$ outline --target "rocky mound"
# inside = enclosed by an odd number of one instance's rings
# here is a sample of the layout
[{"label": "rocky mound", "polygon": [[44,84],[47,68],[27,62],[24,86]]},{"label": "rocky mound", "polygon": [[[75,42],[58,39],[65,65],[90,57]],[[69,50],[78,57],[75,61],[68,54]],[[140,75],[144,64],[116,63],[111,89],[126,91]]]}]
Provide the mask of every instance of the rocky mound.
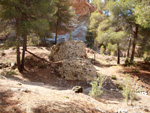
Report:
[{"label": "rocky mound", "polygon": [[89,81],[93,79],[96,74],[96,70],[94,66],[92,64],[87,58],[86,51],[85,47],[86,47],[84,43],[80,41],[68,41],[56,45],[51,48],[50,59],[52,61],[56,62],[60,61],[59,62],[57,66],[55,64],[54,68],[56,69],[57,67],[57,73],[59,73],[60,77],[65,79],[68,80],[84,80]]},{"label": "rocky mound", "polygon": [[84,43],[85,42],[79,41],[68,41],[66,42],[65,42],[55,45],[51,48],[50,59],[52,61],[58,61],[70,58],[85,58],[87,57],[85,47],[86,47]]},{"label": "rocky mound", "polygon": [[62,65],[60,65],[60,67],[58,69],[59,73],[62,79],[63,78],[67,80],[84,80],[89,81],[93,79],[96,74],[96,70],[92,64],[87,60],[82,58],[77,58],[73,59],[66,59],[62,61]]}]

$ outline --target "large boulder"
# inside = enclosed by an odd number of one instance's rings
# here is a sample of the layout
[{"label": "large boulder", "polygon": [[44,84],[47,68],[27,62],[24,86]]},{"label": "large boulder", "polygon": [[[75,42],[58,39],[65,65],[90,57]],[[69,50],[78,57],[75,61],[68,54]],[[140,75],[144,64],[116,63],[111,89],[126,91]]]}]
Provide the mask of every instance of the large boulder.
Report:
[{"label": "large boulder", "polygon": [[84,43],[85,42],[79,41],[68,41],[61,43],[53,46],[52,48],[51,46],[50,60],[53,61],[58,61],[71,58],[85,58],[87,57],[85,47],[86,47]]},{"label": "large boulder", "polygon": [[81,80],[88,81],[93,80],[93,79],[96,75],[96,70],[94,66],[89,62],[90,61],[82,58],[75,58],[73,59],[66,59],[60,62],[62,62],[62,65],[59,65],[58,70],[58,72],[61,78],[63,78],[67,80]]},{"label": "large boulder", "polygon": [[92,64],[87,58],[86,49],[86,47],[84,43],[80,41],[69,41],[65,42],[55,45],[51,48],[50,59],[50,60],[55,62],[53,66],[52,66],[60,77],[67,80],[84,80],[88,81],[93,80],[94,76],[96,76],[96,70],[94,66]]}]

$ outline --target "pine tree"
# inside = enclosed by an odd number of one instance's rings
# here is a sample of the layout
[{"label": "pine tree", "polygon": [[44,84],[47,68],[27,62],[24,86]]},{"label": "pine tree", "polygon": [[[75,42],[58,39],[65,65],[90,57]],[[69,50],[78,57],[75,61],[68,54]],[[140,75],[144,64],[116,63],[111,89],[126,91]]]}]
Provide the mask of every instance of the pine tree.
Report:
[{"label": "pine tree", "polygon": [[[34,23],[38,23],[40,25],[44,22],[45,24],[47,23],[48,25],[48,21],[45,20],[49,19],[52,13],[53,12],[54,12],[52,5],[52,0],[15,0],[1,0],[0,3],[1,9],[0,13],[0,17],[3,23],[8,23],[7,25],[14,28],[16,32],[17,46],[16,44],[17,54],[17,64],[19,71],[22,71],[24,67],[24,59],[25,55],[26,43],[27,35],[32,32],[37,32],[37,29],[34,29],[36,24]],[[22,65],[20,62],[20,41],[23,36],[23,44],[22,61]],[[40,23],[41,21],[42,23]]]},{"label": "pine tree", "polygon": [[135,15],[137,16],[136,21],[138,23],[142,26],[146,28],[149,28],[150,26],[150,1],[148,0],[140,0],[142,1],[139,0],[137,5],[136,6],[134,12],[135,10]]},{"label": "pine tree", "polygon": [[54,17],[51,21],[51,26],[54,26],[50,28],[52,29],[51,30],[56,34],[55,39],[55,44],[57,44],[57,41],[58,33],[61,31],[69,32],[70,31],[69,24],[73,16],[73,10],[71,8],[70,0],[55,0],[56,12],[54,15]]},{"label": "pine tree", "polygon": [[[110,14],[112,15],[118,20],[122,21],[122,23],[125,23],[132,27],[131,28],[130,30],[132,35],[133,40],[132,43],[132,52],[130,62],[133,62],[134,60],[135,54],[135,50],[137,43],[137,42],[139,39],[139,29],[143,26],[141,26],[142,24],[140,20],[142,17],[143,19],[141,12],[140,14],[138,8],[140,7],[142,2],[138,0],[119,0],[121,1],[111,2],[109,6]],[[150,18],[146,18],[146,19],[150,19]]]}]

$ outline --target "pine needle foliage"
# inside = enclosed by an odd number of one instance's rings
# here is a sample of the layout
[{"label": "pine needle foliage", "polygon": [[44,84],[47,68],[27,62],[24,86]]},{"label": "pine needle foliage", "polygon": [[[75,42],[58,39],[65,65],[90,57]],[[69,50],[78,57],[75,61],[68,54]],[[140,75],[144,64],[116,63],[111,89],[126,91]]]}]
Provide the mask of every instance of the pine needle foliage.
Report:
[{"label": "pine needle foliage", "polygon": [[136,96],[135,91],[136,93],[136,87],[132,87],[133,85],[131,84],[135,82],[131,81],[131,79],[129,75],[126,75],[125,82],[124,81],[125,85],[123,88],[122,95],[124,96],[124,100],[128,105],[129,98],[131,101],[131,105]]},{"label": "pine needle foliage", "polygon": [[96,98],[102,94],[103,92],[102,88],[104,83],[106,79],[106,77],[99,74],[98,73],[98,77],[93,78],[95,79],[90,83],[92,85],[92,89],[89,93],[89,95],[95,98]]}]

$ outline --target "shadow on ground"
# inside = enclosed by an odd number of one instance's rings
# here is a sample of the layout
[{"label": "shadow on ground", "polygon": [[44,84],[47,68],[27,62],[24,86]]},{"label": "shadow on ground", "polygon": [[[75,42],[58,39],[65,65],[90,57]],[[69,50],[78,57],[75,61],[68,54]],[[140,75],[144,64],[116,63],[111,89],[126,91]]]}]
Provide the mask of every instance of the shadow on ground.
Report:
[{"label": "shadow on ground", "polygon": [[108,68],[113,66],[117,66],[116,65],[108,64],[103,64],[96,60],[95,62],[92,62],[95,66],[105,68],[105,67]]},{"label": "shadow on ground", "polygon": [[148,94],[150,95],[150,68],[149,70],[150,66],[149,64],[146,64],[142,62],[138,62],[136,65],[136,67],[125,67],[123,68],[124,72],[124,74],[128,74],[133,78],[137,77],[137,82],[140,83],[141,86],[145,88]]},{"label": "shadow on ground", "polygon": [[0,113],[19,113],[23,112],[19,109],[17,105],[19,104],[19,101],[17,100],[12,100],[13,97],[13,93],[10,91],[5,91],[3,92],[4,91],[0,92]]},{"label": "shadow on ground", "polygon": [[90,107],[89,105],[85,103],[83,104],[84,103],[77,101],[73,101],[75,102],[69,102],[65,103],[67,102],[62,102],[48,103],[48,105],[46,106],[40,106],[36,108],[34,108],[32,109],[34,113],[49,113],[47,112],[54,113],[101,113],[99,109],[98,111],[96,108],[93,107],[93,109],[91,105]]}]

